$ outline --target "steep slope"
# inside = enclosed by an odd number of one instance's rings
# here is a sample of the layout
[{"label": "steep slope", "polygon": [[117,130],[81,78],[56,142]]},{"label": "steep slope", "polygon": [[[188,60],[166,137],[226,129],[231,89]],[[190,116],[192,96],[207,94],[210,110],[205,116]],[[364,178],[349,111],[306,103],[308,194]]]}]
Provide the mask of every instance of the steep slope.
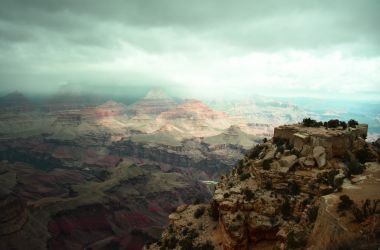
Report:
[{"label": "steep slope", "polygon": [[0,219],[0,249],[112,249],[117,248],[136,250],[141,249],[144,244],[158,238],[163,228],[168,222],[167,216],[175,207],[185,203],[191,203],[197,200],[204,202],[210,198],[209,192],[204,185],[180,173],[162,171],[157,165],[136,165],[125,162],[114,168],[101,180],[97,179],[90,170],[59,169],[51,171],[36,171],[31,165],[18,163],[13,164],[0,162],[0,206],[1,210]]},{"label": "steep slope", "polygon": [[377,191],[380,185],[379,147],[366,143],[363,138],[367,133],[367,126],[360,125],[355,128],[341,129],[309,128],[302,125],[276,127],[272,140],[254,147],[236,166],[230,176],[222,176],[216,187],[211,203],[178,207],[176,211],[169,216],[171,223],[159,242],[145,247],[150,249],[327,249],[376,249],[380,243],[380,209],[376,206],[380,201],[380,195]]}]

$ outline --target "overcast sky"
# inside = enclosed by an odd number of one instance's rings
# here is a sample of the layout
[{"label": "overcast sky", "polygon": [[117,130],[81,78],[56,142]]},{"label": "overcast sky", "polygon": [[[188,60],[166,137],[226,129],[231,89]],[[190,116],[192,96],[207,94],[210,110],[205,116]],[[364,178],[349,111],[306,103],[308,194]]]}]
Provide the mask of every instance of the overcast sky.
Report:
[{"label": "overcast sky", "polygon": [[15,90],[40,92],[55,91],[63,84],[86,86],[93,84],[108,86],[132,86],[151,85],[166,86],[182,93],[207,96],[226,96],[244,93],[281,96],[321,96],[380,100],[380,0],[309,1],[301,0],[256,1],[158,0],[115,1],[109,0],[0,0],[0,91]]}]

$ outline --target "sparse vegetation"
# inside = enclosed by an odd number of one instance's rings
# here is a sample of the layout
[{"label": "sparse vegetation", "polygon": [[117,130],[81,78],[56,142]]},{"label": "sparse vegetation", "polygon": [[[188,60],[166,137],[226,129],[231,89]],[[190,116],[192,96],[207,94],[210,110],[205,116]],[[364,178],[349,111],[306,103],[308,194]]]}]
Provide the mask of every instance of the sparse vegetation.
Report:
[{"label": "sparse vegetation", "polygon": [[265,185],[263,185],[265,189],[270,190],[271,190],[273,186],[272,181],[270,178],[268,178],[264,180],[263,183]]},{"label": "sparse vegetation", "polygon": [[249,188],[245,188],[243,191],[244,196],[245,194],[245,199],[248,201],[252,200],[255,196],[254,192],[252,192]]},{"label": "sparse vegetation", "polygon": [[288,234],[286,242],[288,249],[297,249],[302,248],[306,245],[307,241],[307,236],[305,232],[300,232],[296,233],[293,231],[292,231]]},{"label": "sparse vegetation", "polygon": [[304,118],[302,122],[303,126],[308,127],[318,127],[323,126],[323,123],[321,122],[317,122],[317,121],[310,118]]},{"label": "sparse vegetation", "polygon": [[314,223],[318,215],[319,207],[320,206],[313,206],[309,208],[307,212],[308,220],[313,223],[313,221]]},{"label": "sparse vegetation", "polygon": [[361,222],[365,220],[369,217],[373,215],[378,214],[380,213],[380,211],[378,211],[378,205],[380,202],[380,200],[379,199],[373,200],[366,199],[362,204],[361,208],[360,208],[355,204],[352,205],[352,209],[351,209],[353,216],[354,214],[355,219],[357,222]]},{"label": "sparse vegetation", "polygon": [[338,128],[340,124],[340,121],[337,119],[332,119],[331,121],[330,119],[327,123],[328,128]]},{"label": "sparse vegetation", "polygon": [[214,247],[210,241],[205,242],[207,243],[200,244],[192,248],[192,249],[197,250],[214,250]]},{"label": "sparse vegetation", "polygon": [[199,207],[198,207],[194,213],[194,218],[198,219],[199,218],[203,215],[205,211],[205,207],[203,206]]},{"label": "sparse vegetation", "polygon": [[347,174],[349,178],[352,174],[355,175],[362,174],[365,168],[363,164],[360,163],[356,160],[354,160],[349,162],[347,168],[348,166],[348,172]]},{"label": "sparse vegetation", "polygon": [[179,241],[179,246],[184,250],[190,250],[194,249],[193,243],[196,237],[197,238],[199,236],[198,232],[194,229],[190,229],[186,236],[186,237]]},{"label": "sparse vegetation", "polygon": [[358,122],[355,120],[352,119],[348,121],[348,125],[349,127],[354,128],[358,125]]},{"label": "sparse vegetation", "polygon": [[296,182],[292,180],[293,181],[288,181],[288,188],[289,194],[294,195],[298,195],[300,192],[300,187]]},{"label": "sparse vegetation", "polygon": [[265,170],[269,170],[272,162],[274,160],[270,159],[265,159],[263,162],[263,169]]},{"label": "sparse vegetation", "polygon": [[292,213],[293,210],[291,205],[290,202],[289,198],[286,196],[284,196],[284,201],[281,206],[281,212],[284,218],[288,218]]},{"label": "sparse vegetation", "polygon": [[349,196],[346,195],[342,195],[338,198],[340,198],[340,202],[338,204],[337,211],[340,212],[347,210],[349,210],[354,203],[349,197]]},{"label": "sparse vegetation", "polygon": [[248,173],[242,173],[239,178],[240,178],[240,181],[243,181],[249,178],[250,178],[251,175]]},{"label": "sparse vegetation", "polygon": [[288,144],[288,140],[287,140],[283,138],[279,138],[275,137],[274,139],[273,137],[273,142],[277,147],[281,147],[280,146]]},{"label": "sparse vegetation", "polygon": [[358,161],[363,164],[368,161],[370,161],[374,158],[371,154],[367,144],[364,145],[366,146],[355,153],[357,154],[355,154]]},{"label": "sparse vegetation", "polygon": [[219,214],[218,203],[216,201],[212,201],[209,208],[208,209],[208,213],[211,218],[215,221],[217,221],[219,218]]},{"label": "sparse vegetation", "polygon": [[265,145],[259,144],[257,145],[248,153],[248,157],[251,159],[256,159],[265,147],[263,146]]}]

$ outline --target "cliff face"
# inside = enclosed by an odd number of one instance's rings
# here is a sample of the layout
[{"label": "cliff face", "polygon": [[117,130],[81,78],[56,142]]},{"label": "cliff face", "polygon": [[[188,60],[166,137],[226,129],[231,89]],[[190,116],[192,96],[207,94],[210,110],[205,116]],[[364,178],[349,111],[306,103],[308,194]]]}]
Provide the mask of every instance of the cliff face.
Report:
[{"label": "cliff face", "polygon": [[377,144],[368,144],[362,137],[366,136],[366,125],[359,125],[353,129],[330,129],[305,127],[301,125],[289,125],[276,128],[273,139],[255,147],[237,164],[230,176],[222,177],[217,185],[211,203],[179,207],[169,218],[171,222],[169,227],[162,235],[161,241],[145,248],[150,249],[319,249],[344,249],[349,242],[359,249],[376,249],[379,243],[380,219],[377,204],[380,200],[380,195],[377,190],[380,186],[379,178],[380,174],[379,156]]}]

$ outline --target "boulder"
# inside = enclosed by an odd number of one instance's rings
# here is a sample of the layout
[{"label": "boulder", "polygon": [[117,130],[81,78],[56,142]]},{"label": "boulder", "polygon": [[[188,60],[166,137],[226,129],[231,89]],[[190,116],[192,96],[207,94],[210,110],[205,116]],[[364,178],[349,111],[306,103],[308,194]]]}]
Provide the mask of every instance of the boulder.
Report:
[{"label": "boulder", "polygon": [[183,205],[178,206],[176,210],[177,213],[180,213],[186,210],[188,206],[187,204],[183,204]]},{"label": "boulder", "polygon": [[326,159],[326,153],[325,148],[321,146],[316,146],[318,147],[314,147],[313,152],[313,156],[315,160],[317,163],[318,167],[320,167],[320,168],[325,166],[327,162]]},{"label": "boulder", "polygon": [[287,173],[294,165],[297,161],[297,156],[293,155],[288,155],[290,156],[285,156],[280,159],[279,162],[281,167],[279,169],[280,172],[283,173]]},{"label": "boulder", "polygon": [[182,217],[177,213],[173,213],[169,215],[169,220],[173,221],[178,220]]}]

